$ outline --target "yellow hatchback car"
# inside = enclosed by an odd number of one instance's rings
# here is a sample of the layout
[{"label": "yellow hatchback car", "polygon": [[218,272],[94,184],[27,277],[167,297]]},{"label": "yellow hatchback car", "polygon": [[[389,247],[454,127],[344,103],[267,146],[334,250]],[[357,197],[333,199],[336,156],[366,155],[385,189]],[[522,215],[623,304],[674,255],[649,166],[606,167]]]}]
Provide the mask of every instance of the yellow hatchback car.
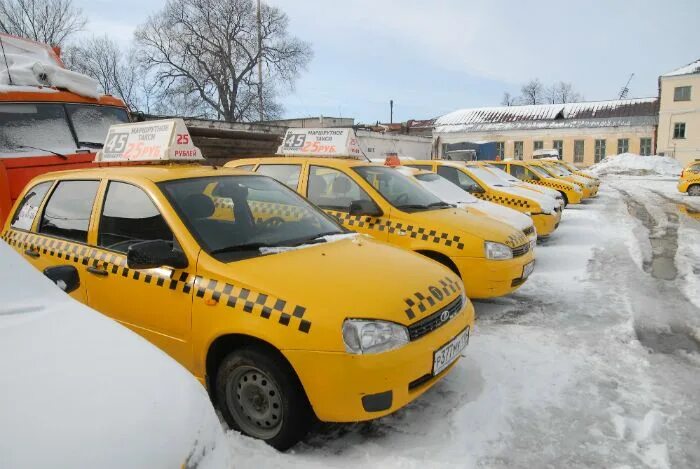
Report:
[{"label": "yellow hatchback car", "polygon": [[678,184],[678,190],[683,193],[693,196],[700,196],[700,161],[696,160],[695,162],[689,164],[682,172]]},{"label": "yellow hatchback car", "polygon": [[551,188],[557,190],[562,196],[564,200],[565,206],[569,204],[579,204],[583,199],[583,192],[578,185],[555,177],[537,165],[522,161],[516,160],[507,160],[503,161],[489,161],[489,164],[500,168],[522,181],[533,184]]},{"label": "yellow hatchback car", "polygon": [[345,227],[424,255],[447,266],[462,277],[469,298],[487,298],[500,296],[513,292],[524,283],[534,268],[534,254],[527,236],[521,231],[506,223],[469,213],[443,201],[422,187],[415,181],[384,165],[347,158],[333,158],[284,156],[278,157],[239,160],[230,162],[225,166],[247,169],[271,176],[283,182],[341,221]]},{"label": "yellow hatchback car", "polygon": [[[2,238],[39,270],[61,268],[69,284],[78,286],[70,295],[135,331],[181,363],[208,388],[213,400],[230,426],[283,450],[303,438],[315,417],[326,422],[354,422],[377,418],[398,410],[422,394],[450,371],[467,345],[474,322],[474,310],[457,275],[427,258],[349,231],[293,191],[269,177],[228,169],[179,164],[100,168],[51,173],[33,179],[18,200],[2,231]],[[223,203],[232,209],[228,217],[215,213]]]},{"label": "yellow hatchback car", "polygon": [[518,187],[503,180],[480,165],[469,165],[464,162],[439,160],[405,161],[406,166],[433,171],[478,198],[495,203],[528,214],[533,219],[538,237],[547,238],[555,231],[561,221],[561,213],[554,199],[550,197],[525,188]]},{"label": "yellow hatchback car", "polygon": [[599,184],[594,181],[588,179],[574,174],[565,167],[560,167],[556,162],[549,160],[539,160],[535,162],[531,162],[530,164],[538,166],[543,169],[553,177],[576,184],[581,190],[583,194],[583,199],[594,197],[597,196]]}]

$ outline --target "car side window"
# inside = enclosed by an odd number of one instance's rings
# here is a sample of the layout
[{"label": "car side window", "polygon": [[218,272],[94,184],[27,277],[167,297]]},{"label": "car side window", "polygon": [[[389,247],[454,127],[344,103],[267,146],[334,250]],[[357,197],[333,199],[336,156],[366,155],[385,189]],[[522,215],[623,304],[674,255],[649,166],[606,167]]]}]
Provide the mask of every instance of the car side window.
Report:
[{"label": "car side window", "polygon": [[444,166],[438,166],[438,174],[444,177],[464,190],[469,192],[482,191],[478,183],[466,174],[456,168]]},{"label": "car side window", "polygon": [[275,179],[296,191],[298,186],[301,169],[301,165],[297,164],[261,164],[257,170],[258,173],[269,176]]},{"label": "car side window", "polygon": [[53,183],[53,181],[48,181],[37,184],[29,190],[21,202],[11,221],[11,227],[17,229],[26,230],[30,230],[39,208],[46,194]]},{"label": "car side window", "polygon": [[537,177],[530,171],[526,168],[522,166],[518,165],[510,165],[510,171],[511,175],[518,179],[522,181],[526,181],[537,180]]},{"label": "car side window", "polygon": [[91,214],[97,192],[100,182],[91,180],[68,180],[59,182],[48,200],[40,223],[39,232],[58,237],[83,243],[87,242],[87,237]]},{"label": "car side window", "polygon": [[696,165],[692,165],[689,170],[692,172],[696,173],[700,173],[700,164],[694,164]]},{"label": "car side window", "polygon": [[307,196],[310,201],[322,208],[341,211],[349,211],[352,202],[361,200],[373,203],[372,199],[368,195],[354,180],[342,172],[335,169],[311,165],[309,175]]},{"label": "car side window", "polygon": [[157,240],[174,241],[173,234],[163,217],[151,199],[142,189],[130,184],[115,181],[111,181],[108,186],[99,225],[98,238],[98,245],[107,249],[126,253],[129,247],[133,244],[144,241]]}]

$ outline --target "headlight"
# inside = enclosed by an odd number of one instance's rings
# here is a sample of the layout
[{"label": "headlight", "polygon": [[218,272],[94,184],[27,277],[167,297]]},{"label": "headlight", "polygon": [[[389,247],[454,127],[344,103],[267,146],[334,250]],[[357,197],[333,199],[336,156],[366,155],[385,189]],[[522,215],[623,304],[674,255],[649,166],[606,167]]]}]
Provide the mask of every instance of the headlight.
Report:
[{"label": "headlight", "polygon": [[507,246],[503,244],[499,243],[486,241],[484,244],[485,251],[485,255],[487,259],[501,260],[509,259],[513,258],[512,250]]},{"label": "headlight", "polygon": [[342,328],[343,339],[347,353],[360,354],[368,354],[384,352],[398,348],[403,346],[409,342],[409,334],[407,328],[401,325],[387,321],[373,320],[345,319]]},{"label": "headlight", "polygon": [[529,212],[524,212],[525,215],[531,217],[532,215],[532,213],[528,211]]}]

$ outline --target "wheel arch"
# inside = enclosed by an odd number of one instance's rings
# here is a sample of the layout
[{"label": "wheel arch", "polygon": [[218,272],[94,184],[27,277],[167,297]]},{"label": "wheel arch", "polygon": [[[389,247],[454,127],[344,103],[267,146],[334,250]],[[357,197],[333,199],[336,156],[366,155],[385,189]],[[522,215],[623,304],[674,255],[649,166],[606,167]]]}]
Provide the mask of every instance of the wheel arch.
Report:
[{"label": "wheel arch", "polygon": [[415,251],[415,252],[431,259],[442,264],[447,267],[451,270],[457,275],[461,278],[461,274],[458,268],[455,263],[451,260],[449,256],[437,251],[426,249],[419,249]]}]

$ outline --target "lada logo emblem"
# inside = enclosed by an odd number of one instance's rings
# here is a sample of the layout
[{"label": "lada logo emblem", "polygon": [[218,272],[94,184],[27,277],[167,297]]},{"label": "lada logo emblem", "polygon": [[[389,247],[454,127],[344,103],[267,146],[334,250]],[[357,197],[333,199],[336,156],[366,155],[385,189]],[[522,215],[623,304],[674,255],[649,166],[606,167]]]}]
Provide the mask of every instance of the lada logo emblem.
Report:
[{"label": "lada logo emblem", "polygon": [[441,323],[448,321],[450,317],[450,312],[447,310],[446,310],[441,313],[440,318]]}]

